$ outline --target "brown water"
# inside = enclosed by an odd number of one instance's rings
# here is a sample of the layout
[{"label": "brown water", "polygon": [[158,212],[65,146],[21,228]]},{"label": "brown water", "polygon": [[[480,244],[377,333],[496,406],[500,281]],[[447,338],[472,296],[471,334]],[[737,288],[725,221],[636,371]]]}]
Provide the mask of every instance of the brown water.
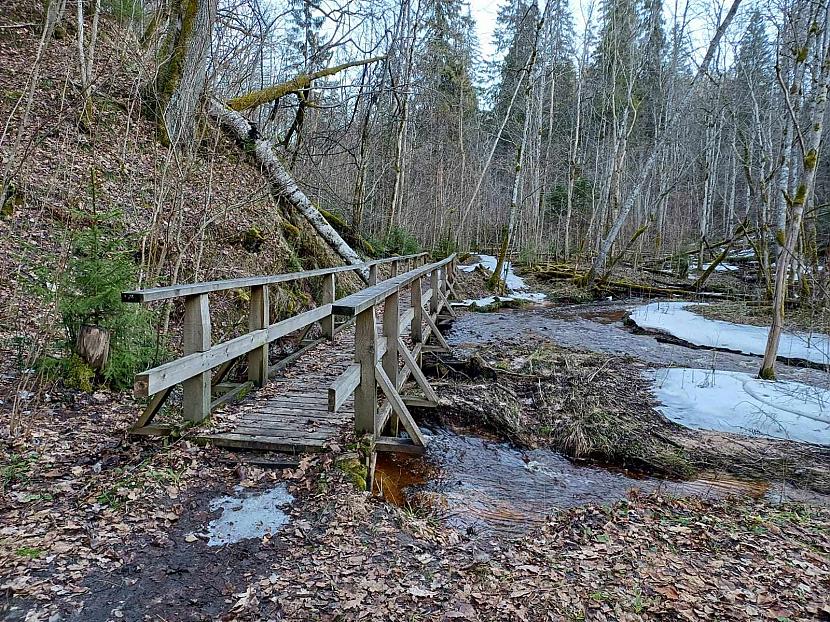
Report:
[{"label": "brown water", "polygon": [[376,481],[379,491],[391,502],[401,506],[410,506],[431,512],[451,526],[471,534],[497,533],[503,535],[520,535],[559,510],[589,504],[609,504],[624,499],[632,489],[646,493],[659,492],[674,496],[699,496],[713,498],[735,495],[762,497],[768,492],[765,484],[721,477],[684,482],[666,481],[594,467],[575,464],[562,455],[547,449],[522,450],[500,441],[481,437],[469,432],[437,428],[431,431],[432,438],[425,457],[382,455],[378,457]]}]

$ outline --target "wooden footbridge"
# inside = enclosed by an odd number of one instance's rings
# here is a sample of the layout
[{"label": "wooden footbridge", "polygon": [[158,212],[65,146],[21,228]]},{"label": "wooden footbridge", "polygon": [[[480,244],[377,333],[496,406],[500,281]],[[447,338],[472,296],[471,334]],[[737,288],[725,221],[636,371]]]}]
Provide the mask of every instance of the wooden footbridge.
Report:
[{"label": "wooden footbridge", "polygon": [[[122,293],[124,302],[144,303],[184,298],[182,356],[137,375],[134,386],[135,397],[149,398],[149,403],[130,432],[136,435],[169,435],[172,426],[153,425],[154,418],[177,386],[182,386],[182,415],[190,423],[201,423],[214,408],[230,402],[256,387],[265,387],[266,399],[255,399],[229,432],[202,435],[200,439],[218,446],[294,452],[320,451],[349,424],[361,435],[370,434],[376,451],[423,452],[426,442],[410,412],[408,406],[435,406],[438,400],[420,366],[422,354],[429,349],[449,349],[437,325],[442,315],[454,315],[450,302],[456,270],[456,255],[427,264],[425,253],[318,270],[153,288]],[[209,295],[248,289],[250,304],[248,332],[218,344],[212,344]],[[269,286],[317,278],[322,281],[317,307],[271,324]],[[336,300],[336,275],[349,272],[358,274],[367,287]],[[301,346],[293,353],[273,362],[269,346],[278,339],[295,336]],[[225,382],[236,364],[247,364],[247,382]],[[403,396],[400,391],[411,377],[422,396]],[[315,325],[320,336],[313,338]]]}]

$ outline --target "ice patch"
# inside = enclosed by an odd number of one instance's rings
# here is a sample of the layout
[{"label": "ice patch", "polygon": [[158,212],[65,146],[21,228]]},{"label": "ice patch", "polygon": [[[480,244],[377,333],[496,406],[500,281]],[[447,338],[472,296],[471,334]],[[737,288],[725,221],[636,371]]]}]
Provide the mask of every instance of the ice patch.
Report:
[{"label": "ice patch", "polygon": [[[718,348],[759,356],[764,354],[769,328],[734,323],[706,318],[684,308],[697,303],[687,302],[655,302],[637,308],[630,315],[631,320],[641,328],[661,331],[698,346]],[[778,352],[778,356],[782,358],[804,360],[823,365],[830,364],[830,336],[819,333],[784,332],[781,336]]]},{"label": "ice patch", "polygon": [[[738,271],[740,268],[737,266],[724,262],[720,262],[714,269],[715,272],[725,272]],[[697,263],[692,261],[689,265],[689,270],[697,270]],[[712,263],[703,263],[701,270],[705,271],[708,270]]]},{"label": "ice patch", "polygon": [[830,446],[830,391],[797,382],[785,381],[774,382],[761,380],[747,373],[728,371],[685,368],[662,368],[653,373],[653,392],[662,405],[656,409],[669,419],[687,427],[736,433],[746,435],[788,439]]},{"label": "ice patch", "polygon": [[[498,301],[504,301],[517,300],[535,302],[539,302],[547,298],[544,293],[527,291],[528,287],[524,280],[513,272],[512,263],[505,260],[505,268],[504,281],[509,294],[502,296],[489,296],[474,300],[468,299],[456,304],[460,306],[470,306],[475,305],[481,307],[488,306]],[[475,264],[458,266],[460,270],[466,272],[472,272],[480,266],[492,273],[496,270],[497,258],[489,255],[476,255],[479,259]]]},{"label": "ice patch", "polygon": [[[218,546],[240,542],[245,539],[260,538],[267,535],[276,533],[281,527],[289,522],[289,516],[279,508],[292,502],[293,498],[287,491],[283,483],[268,491],[262,493],[239,496],[223,496],[212,500],[209,506],[211,511],[223,510],[221,516],[209,523],[207,530],[208,546]],[[241,487],[237,487],[237,492],[241,491]]]}]

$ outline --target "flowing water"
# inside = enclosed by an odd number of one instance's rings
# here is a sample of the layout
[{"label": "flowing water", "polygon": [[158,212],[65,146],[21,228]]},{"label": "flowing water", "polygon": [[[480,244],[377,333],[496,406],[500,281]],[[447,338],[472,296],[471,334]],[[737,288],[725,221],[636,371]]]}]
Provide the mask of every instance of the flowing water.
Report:
[{"label": "flowing water", "polygon": [[632,489],[645,493],[660,492],[673,496],[724,497],[730,495],[761,497],[767,493],[767,484],[755,482],[745,482],[719,475],[687,482],[666,481],[613,470],[576,464],[557,452],[546,449],[521,450],[498,440],[483,437],[469,430],[434,429],[424,431],[432,435],[426,456],[418,457],[387,454],[379,454],[376,475],[376,485],[387,500],[401,506],[408,506],[432,513],[451,526],[471,534],[494,532],[502,534],[520,534],[545,521],[547,517],[560,510],[588,504],[609,504],[624,499]]},{"label": "flowing water", "polygon": [[[427,431],[432,437],[425,457],[379,455],[375,484],[390,502],[431,512],[450,525],[469,533],[521,534],[560,510],[587,504],[609,504],[623,499],[633,490],[677,496],[723,497],[734,496],[788,498],[791,492],[759,482],[745,482],[716,472],[696,481],[668,481],[622,471],[577,464],[549,449],[523,450],[475,431],[437,428]],[[692,349],[632,332],[623,322],[626,313],[642,301],[626,301],[513,310],[465,314],[455,321],[446,338],[459,354],[470,353],[483,346],[519,339],[529,342],[548,342],[571,348],[634,357],[651,366],[716,367],[738,371],[757,370],[758,358],[731,353]],[[827,375],[821,371],[781,365],[781,377],[826,382]]]}]

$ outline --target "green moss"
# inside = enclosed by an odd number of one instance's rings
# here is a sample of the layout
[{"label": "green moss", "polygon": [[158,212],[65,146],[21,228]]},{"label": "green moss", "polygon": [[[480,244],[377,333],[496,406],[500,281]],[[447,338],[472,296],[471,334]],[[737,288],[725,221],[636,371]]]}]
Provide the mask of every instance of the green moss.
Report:
[{"label": "green moss", "polygon": [[816,170],[817,163],[818,159],[818,155],[815,149],[811,149],[804,157],[804,169],[808,171]]},{"label": "green moss", "polygon": [[337,462],[337,467],[346,474],[358,489],[364,491],[367,489],[367,484],[368,470],[366,466],[362,461],[355,457],[351,457]]},{"label": "green moss", "polygon": [[776,376],[775,372],[774,367],[763,367],[759,373],[759,378],[765,380],[776,380]]},{"label": "green moss", "polygon": [[257,253],[261,250],[262,246],[267,239],[265,235],[261,232],[259,228],[253,226],[244,232],[242,239],[242,245],[245,250],[252,253]]},{"label": "green moss", "polygon": [[41,549],[34,547],[20,547],[15,551],[18,556],[25,557],[29,559],[36,559],[41,556],[43,552]]}]

